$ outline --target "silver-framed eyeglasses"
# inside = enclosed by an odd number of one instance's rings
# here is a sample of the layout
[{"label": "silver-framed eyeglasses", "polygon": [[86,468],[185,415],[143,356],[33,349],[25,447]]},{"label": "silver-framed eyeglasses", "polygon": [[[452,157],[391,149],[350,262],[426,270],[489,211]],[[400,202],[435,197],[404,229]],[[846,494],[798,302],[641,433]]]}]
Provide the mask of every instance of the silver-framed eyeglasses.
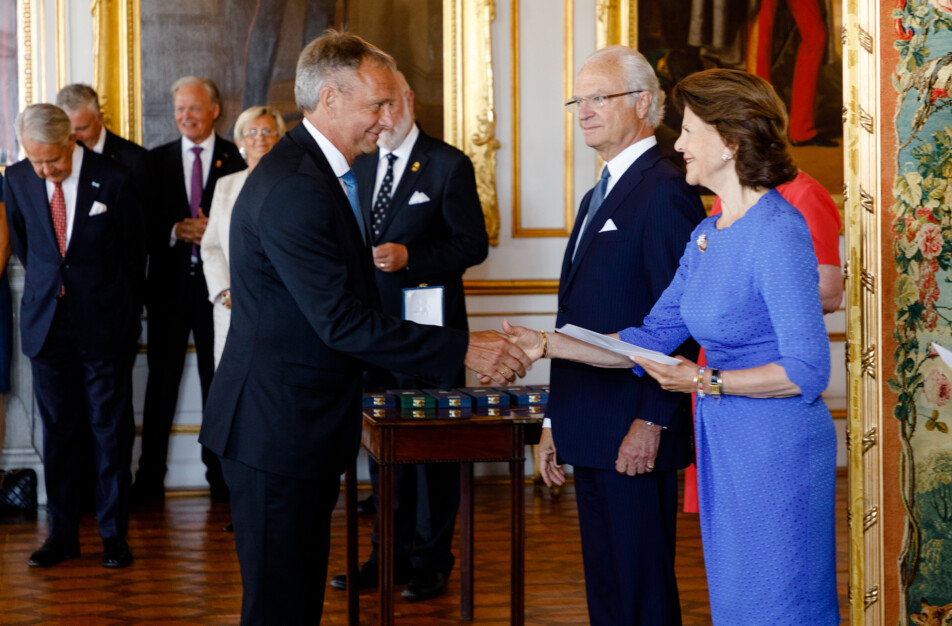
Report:
[{"label": "silver-framed eyeglasses", "polygon": [[619,93],[604,95],[598,95],[585,98],[581,97],[577,97],[564,103],[566,110],[571,113],[575,113],[581,106],[586,104],[594,108],[599,108],[604,106],[610,99],[623,96],[641,93],[647,90],[633,90]]},{"label": "silver-framed eyeglasses", "polygon": [[260,129],[255,129],[253,128],[248,130],[243,133],[244,136],[255,137],[259,135],[259,134],[264,137],[269,137],[276,134],[276,131],[268,128]]}]

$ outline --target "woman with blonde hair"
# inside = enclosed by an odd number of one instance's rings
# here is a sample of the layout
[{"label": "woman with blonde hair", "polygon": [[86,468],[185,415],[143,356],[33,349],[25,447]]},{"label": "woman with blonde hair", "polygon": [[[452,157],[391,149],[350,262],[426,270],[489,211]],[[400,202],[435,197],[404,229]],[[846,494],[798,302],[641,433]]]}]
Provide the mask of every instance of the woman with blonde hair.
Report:
[{"label": "woman with blonde hair", "polygon": [[213,304],[214,342],[214,357],[216,369],[221,358],[231,318],[229,255],[229,234],[232,211],[238,196],[247,178],[263,156],[271,149],[284,134],[286,129],[282,116],[276,108],[265,106],[253,106],[241,113],[236,121],[234,132],[235,141],[248,165],[246,169],[218,179],[206,229],[200,248],[210,300]]}]

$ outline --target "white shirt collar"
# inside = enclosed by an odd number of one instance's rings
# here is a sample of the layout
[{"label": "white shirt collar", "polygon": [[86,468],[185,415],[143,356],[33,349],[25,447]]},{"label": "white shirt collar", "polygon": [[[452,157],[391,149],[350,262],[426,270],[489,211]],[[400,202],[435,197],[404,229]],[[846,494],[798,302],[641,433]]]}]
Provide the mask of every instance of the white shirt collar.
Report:
[{"label": "white shirt collar", "polygon": [[195,143],[183,136],[181,137],[182,141],[181,143],[183,156],[189,153],[190,149],[194,147],[199,146],[203,148],[202,156],[211,155],[213,152],[216,134],[213,132],[204,140],[200,143]]},{"label": "white shirt collar", "polygon": [[656,138],[653,134],[632,144],[623,150],[606,164],[609,170],[611,176],[606,191],[606,197],[620,178],[639,157],[652,147],[658,144]]},{"label": "white shirt collar", "polygon": [[89,147],[94,153],[103,154],[107,133],[105,126],[101,126],[99,137],[94,146]]},{"label": "white shirt collar", "polygon": [[303,121],[304,126],[320,148],[332,169],[335,175],[339,178],[348,172],[351,168],[344,156],[331,141],[324,136],[306,117]]},{"label": "white shirt collar", "polygon": [[387,151],[381,147],[379,154],[379,160],[385,160],[386,156],[392,152],[394,154],[405,163],[409,158],[411,152],[420,133],[418,126],[414,123],[405,138],[397,148],[391,151]]}]

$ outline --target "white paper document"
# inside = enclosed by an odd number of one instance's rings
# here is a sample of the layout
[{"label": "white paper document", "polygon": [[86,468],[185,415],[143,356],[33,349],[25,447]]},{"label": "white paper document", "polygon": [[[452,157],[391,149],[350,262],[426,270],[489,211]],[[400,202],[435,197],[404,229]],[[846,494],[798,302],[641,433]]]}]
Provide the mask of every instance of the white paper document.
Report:
[{"label": "white paper document", "polygon": [[680,364],[679,360],[659,352],[647,349],[589,330],[571,324],[567,324],[555,331],[579,340],[624,356],[641,356],[662,364],[673,365]]},{"label": "white paper document", "polygon": [[444,326],[444,290],[443,286],[435,287],[428,287],[423,286],[415,288],[404,288],[403,293],[403,319],[425,325]]},{"label": "white paper document", "polygon": [[949,350],[941,346],[934,342],[932,342],[931,345],[942,360],[949,368],[952,368],[952,351]]}]

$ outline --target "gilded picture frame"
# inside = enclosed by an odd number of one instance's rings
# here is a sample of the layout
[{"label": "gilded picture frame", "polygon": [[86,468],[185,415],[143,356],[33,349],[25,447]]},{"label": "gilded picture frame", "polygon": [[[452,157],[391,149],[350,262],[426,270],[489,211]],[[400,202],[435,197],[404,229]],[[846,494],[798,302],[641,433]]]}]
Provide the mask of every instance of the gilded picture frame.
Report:
[{"label": "gilded picture frame", "polygon": [[[443,0],[444,94],[444,139],[467,153],[473,161],[486,224],[493,245],[498,244],[499,216],[495,177],[495,153],[499,146],[495,136],[495,115],[493,95],[492,58],[490,29],[496,7],[491,0]],[[108,126],[120,135],[142,141],[142,68],[140,0],[93,0],[91,7],[93,15],[95,58],[94,85],[100,95]]]}]

